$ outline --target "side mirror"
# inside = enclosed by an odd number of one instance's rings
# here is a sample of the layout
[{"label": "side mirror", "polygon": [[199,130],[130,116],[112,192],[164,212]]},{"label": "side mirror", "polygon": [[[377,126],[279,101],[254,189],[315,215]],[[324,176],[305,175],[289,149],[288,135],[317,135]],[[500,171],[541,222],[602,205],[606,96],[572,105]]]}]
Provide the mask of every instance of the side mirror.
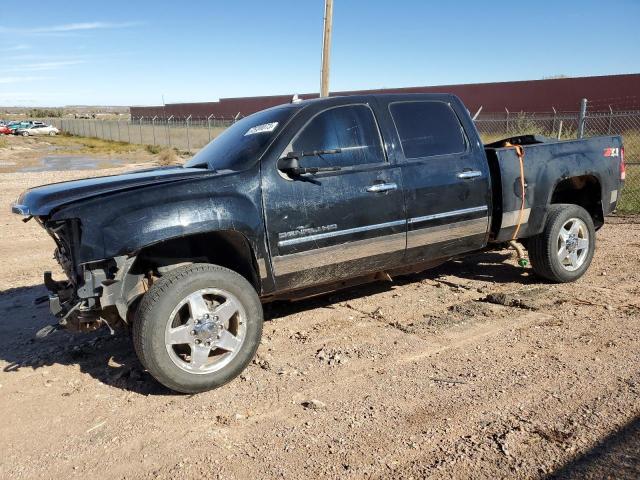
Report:
[{"label": "side mirror", "polygon": [[341,170],[341,167],[336,166],[332,167],[300,167],[299,163],[299,159],[306,156],[318,156],[322,154],[335,153],[340,153],[340,149],[333,150],[321,151],[317,150],[312,152],[290,152],[285,156],[280,158],[277,163],[277,168],[290,176],[295,177],[306,174],[312,174],[337,171]]},{"label": "side mirror", "polygon": [[300,175],[300,169],[298,157],[295,152],[291,152],[278,160],[277,164],[277,168],[285,173],[289,175]]}]

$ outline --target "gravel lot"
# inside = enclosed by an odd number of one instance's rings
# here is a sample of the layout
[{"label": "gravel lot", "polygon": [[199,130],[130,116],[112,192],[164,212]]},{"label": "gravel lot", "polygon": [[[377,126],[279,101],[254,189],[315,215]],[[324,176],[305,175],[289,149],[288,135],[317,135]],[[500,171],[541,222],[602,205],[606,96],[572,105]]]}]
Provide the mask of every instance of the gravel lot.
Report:
[{"label": "gravel lot", "polygon": [[509,250],[477,254],[418,275],[407,276],[301,302],[269,305],[263,340],[256,359],[241,377],[219,390],[193,396],[177,395],[162,388],[139,366],[127,334],[109,336],[106,330],[83,336],[59,331],[41,341],[34,341],[34,332],[51,321],[45,305],[33,306],[33,298],[44,293],[41,281],[43,270],[59,271],[52,258],[53,242],[34,221],[24,224],[7,208],[20,192],[30,186],[88,176],[95,172],[0,173],[0,413],[0,478],[547,478],[640,478],[640,218],[612,218],[598,234],[597,254],[587,276],[573,285],[550,285],[517,267]]}]

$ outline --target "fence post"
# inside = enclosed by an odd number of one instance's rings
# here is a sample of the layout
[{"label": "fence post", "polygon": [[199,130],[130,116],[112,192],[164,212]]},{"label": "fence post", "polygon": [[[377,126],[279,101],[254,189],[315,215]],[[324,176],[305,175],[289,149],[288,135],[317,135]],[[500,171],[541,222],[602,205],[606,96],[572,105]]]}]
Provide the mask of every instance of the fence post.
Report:
[{"label": "fence post", "polygon": [[212,114],[207,117],[208,131],[208,135],[209,143],[211,140],[211,124],[210,120],[213,115],[214,114]]},{"label": "fence post", "polygon": [[142,128],[143,116],[141,116],[139,120],[139,126],[140,140],[140,144],[143,144],[142,137]]},{"label": "fence post", "polygon": [[559,140],[561,139],[563,124],[563,120],[560,120],[559,125],[559,127],[557,139]]},{"label": "fence post", "polygon": [[169,147],[173,146],[171,145],[170,128],[170,123],[172,119],[175,116],[171,115],[167,120],[167,129],[168,145]]},{"label": "fence post", "polygon": [[186,119],[185,121],[186,125],[187,143],[187,151],[190,151],[190,144],[189,125],[190,121],[192,117],[190,114]]},{"label": "fence post", "polygon": [[587,100],[586,98],[582,98],[580,103],[580,107],[578,125],[578,133],[577,138],[581,139],[584,135],[584,130],[586,118]]},{"label": "fence post", "polygon": [[130,119],[127,123],[127,133],[128,143],[131,143],[131,139],[130,128],[131,123],[133,120],[131,117]]},{"label": "fence post", "polygon": [[554,135],[555,131],[555,127],[557,114],[556,108],[552,106],[553,114],[552,126],[551,131],[551,136]]},{"label": "fence post", "polygon": [[609,105],[610,114],[609,115],[608,124],[607,135],[610,135],[611,133],[612,122],[613,112],[611,105]]},{"label": "fence post", "polygon": [[505,106],[506,116],[506,131],[505,129],[506,136],[509,136],[509,117],[510,113],[508,109]]},{"label": "fence post", "polygon": [[117,123],[118,139],[119,142],[123,141],[121,139],[120,126],[120,122],[118,118]]},{"label": "fence post", "polygon": [[158,116],[154,116],[152,119],[152,127],[153,143],[154,147],[156,145],[155,128],[155,121],[157,117]]}]

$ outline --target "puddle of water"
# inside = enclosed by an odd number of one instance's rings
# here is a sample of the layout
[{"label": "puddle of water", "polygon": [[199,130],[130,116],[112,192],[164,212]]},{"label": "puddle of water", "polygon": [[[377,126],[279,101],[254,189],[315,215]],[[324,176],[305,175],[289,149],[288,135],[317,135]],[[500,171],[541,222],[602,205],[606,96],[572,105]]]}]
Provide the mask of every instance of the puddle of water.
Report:
[{"label": "puddle of water", "polygon": [[20,168],[18,172],[32,172],[55,171],[80,170],[94,170],[119,166],[124,165],[124,161],[120,159],[110,158],[104,158],[88,157],[68,155],[61,155],[59,156],[46,156],[40,161],[40,165],[36,165]]},{"label": "puddle of water", "polygon": [[79,150],[85,147],[82,146],[84,145],[63,145],[65,146],[52,145],[48,144],[45,149],[45,150],[49,151],[64,150]]}]

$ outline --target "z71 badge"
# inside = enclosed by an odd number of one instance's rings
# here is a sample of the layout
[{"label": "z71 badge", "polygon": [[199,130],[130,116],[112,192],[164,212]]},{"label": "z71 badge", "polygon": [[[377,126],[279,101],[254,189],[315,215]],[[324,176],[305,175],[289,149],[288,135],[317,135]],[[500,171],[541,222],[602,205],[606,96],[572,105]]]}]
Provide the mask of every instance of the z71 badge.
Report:
[{"label": "z71 badge", "polygon": [[607,157],[619,157],[620,155],[620,148],[616,147],[611,147],[609,148],[605,148],[604,151],[604,156]]}]

